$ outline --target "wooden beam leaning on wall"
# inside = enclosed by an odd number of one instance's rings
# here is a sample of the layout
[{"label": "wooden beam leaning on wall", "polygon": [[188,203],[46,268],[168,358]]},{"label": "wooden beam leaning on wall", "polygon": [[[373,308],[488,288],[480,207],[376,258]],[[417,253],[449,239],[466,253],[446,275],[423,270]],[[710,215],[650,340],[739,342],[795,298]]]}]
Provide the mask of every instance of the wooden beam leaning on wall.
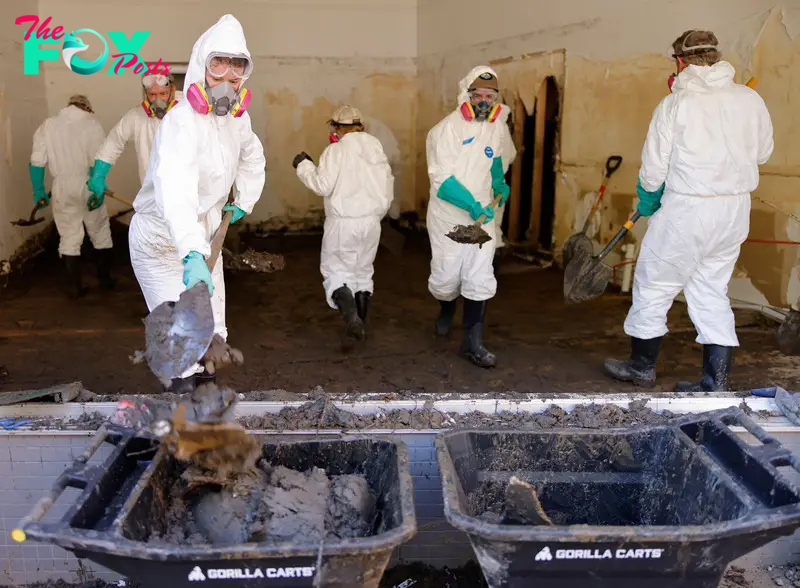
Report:
[{"label": "wooden beam leaning on wall", "polygon": [[510,242],[515,243],[519,241],[519,235],[521,200],[520,200],[524,145],[524,130],[527,113],[523,101],[517,92],[514,96],[513,127],[512,139],[517,153],[511,168],[511,176],[509,206],[509,218],[507,235]]},{"label": "wooden beam leaning on wall", "polygon": [[535,109],[535,123],[533,173],[530,220],[529,227],[525,237],[527,242],[539,245],[542,204],[543,182],[544,147],[546,127],[547,99],[547,78],[544,78],[539,88]]}]

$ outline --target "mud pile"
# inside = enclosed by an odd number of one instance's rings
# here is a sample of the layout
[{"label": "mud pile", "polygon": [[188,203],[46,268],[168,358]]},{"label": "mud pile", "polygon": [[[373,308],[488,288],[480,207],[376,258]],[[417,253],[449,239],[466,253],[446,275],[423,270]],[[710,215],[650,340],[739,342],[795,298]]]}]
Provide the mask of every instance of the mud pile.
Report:
[{"label": "mud pile", "polygon": [[359,475],[328,475],[320,467],[300,471],[261,462],[258,467],[238,475],[232,483],[221,485],[208,484],[193,487],[194,474],[182,477],[186,484],[173,497],[168,513],[166,533],[151,538],[150,544],[228,545],[247,542],[272,543],[316,544],[329,540],[371,536],[376,514],[376,499],[364,477]]},{"label": "mud pile", "polygon": [[645,400],[630,402],[628,409],[612,405],[580,405],[569,413],[554,405],[542,413],[532,413],[503,411],[491,414],[474,411],[466,414],[446,413],[433,408],[392,410],[368,415],[359,415],[334,406],[329,399],[320,398],[312,402],[308,402],[299,407],[286,407],[276,414],[240,417],[239,421],[245,428],[274,430],[323,429],[349,430],[356,429],[439,429],[452,427],[533,429],[563,427],[576,427],[596,429],[615,427],[629,427],[661,424],[676,416],[668,411],[659,414],[648,408]]}]

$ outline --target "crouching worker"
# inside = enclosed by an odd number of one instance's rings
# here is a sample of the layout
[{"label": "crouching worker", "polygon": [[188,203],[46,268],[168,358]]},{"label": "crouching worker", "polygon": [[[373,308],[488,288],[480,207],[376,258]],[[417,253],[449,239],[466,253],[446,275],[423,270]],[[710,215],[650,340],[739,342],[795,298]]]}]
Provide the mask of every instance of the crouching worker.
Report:
[{"label": "crouching worker", "polygon": [[[150,311],[165,301],[177,301],[183,291],[203,281],[211,294],[215,338],[208,355],[223,359],[235,355],[227,352],[227,330],[225,316],[225,289],[222,258],[218,258],[212,270],[207,269],[206,259],[211,253],[211,242],[221,223],[224,211],[232,211],[231,223],[237,222],[253,210],[265,184],[265,158],[262,144],[254,132],[246,109],[250,96],[244,85],[252,72],[252,63],[241,24],[232,15],[225,15],[199,38],[193,47],[184,83],[185,100],[178,103],[161,122],[155,137],[143,185],[134,202],[135,213],[130,223],[129,246],[133,269]],[[213,374],[197,363],[172,383],[173,391],[191,391],[198,382],[212,379]],[[232,204],[226,204],[232,185],[237,196]]]},{"label": "crouching worker", "polygon": [[381,232],[381,221],[391,207],[394,190],[394,179],[387,157],[379,140],[365,131],[360,111],[353,106],[345,105],[336,110],[329,122],[331,144],[323,151],[318,167],[305,152],[298,153],[293,162],[298,176],[304,185],[324,199],[325,220],[320,262],[320,268],[328,304],[342,313],[345,324],[344,350],[349,349],[355,340],[363,340],[365,336],[365,323],[373,290],[373,264],[379,244]]},{"label": "crouching worker", "polygon": [[[490,368],[496,365],[496,357],[482,345],[487,301],[495,296],[497,286],[493,263],[499,228],[492,203],[496,196],[501,196],[499,207],[506,203],[510,192],[503,175],[517,155],[507,123],[509,107],[500,103],[497,74],[486,65],[475,68],[459,83],[458,107],[431,129],[427,136],[426,149],[430,189],[427,223],[432,255],[428,285],[430,293],[439,301],[440,311],[435,327],[437,336],[448,336],[451,330],[459,296],[464,298],[462,354],[478,367]],[[481,246],[454,242],[446,235],[457,225],[469,225],[485,214],[486,218],[482,227],[492,238]]]},{"label": "crouching worker", "polygon": [[655,365],[663,336],[667,333],[667,314],[676,296],[683,290],[691,319],[698,333],[696,341],[703,345],[703,367],[700,381],[678,383],[676,391],[728,391],[733,349],[739,344],[727,289],[742,245],[749,233],[750,194],[759,185],[759,165],[766,163],[773,150],[773,128],[765,103],[753,89],[733,82],[735,69],[721,58],[715,34],[705,31],[687,31],[672,44],[678,72],[670,92],[655,109],[644,146],[638,186],[639,213],[651,217],[636,264],[632,305],[624,324],[625,333],[631,337],[630,360],[606,360],[605,368],[610,377],[642,386],[652,386],[656,380]]}]

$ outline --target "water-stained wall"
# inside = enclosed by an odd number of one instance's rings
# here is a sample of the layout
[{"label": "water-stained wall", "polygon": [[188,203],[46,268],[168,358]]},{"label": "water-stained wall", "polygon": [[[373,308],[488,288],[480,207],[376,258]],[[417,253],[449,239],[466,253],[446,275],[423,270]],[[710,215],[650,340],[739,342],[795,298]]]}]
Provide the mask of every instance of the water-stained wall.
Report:
[{"label": "water-stained wall", "polygon": [[[668,55],[672,41],[685,30],[703,27],[717,32],[725,58],[737,68],[737,81],[743,83],[755,76],[760,80],[756,88],[766,101],[775,124],[775,153],[762,171],[761,185],[754,195],[751,238],[766,240],[800,241],[800,226],[775,207],[800,215],[800,7],[757,0],[710,0],[700,4],[686,0],[669,3],[622,0],[553,4],[537,0],[529,2],[497,1],[490,8],[478,1],[419,0],[418,64],[420,107],[417,122],[418,175],[417,198],[422,204],[428,199],[424,157],[425,134],[441,116],[454,107],[458,81],[472,66],[485,63],[497,68],[504,95],[511,99],[519,92],[530,113],[540,83],[546,75],[553,75],[563,94],[558,153],[555,233],[557,248],[579,227],[584,197],[600,185],[607,156],[621,154],[625,162],[609,183],[598,241],[606,241],[632,211],[641,150],[653,109],[667,92],[667,76],[675,69]],[[800,296],[800,278],[794,268],[798,262],[798,245],[746,243],[730,294],[754,302],[784,305]],[[464,22],[475,24],[456,25],[458,14],[482,15]],[[647,224],[642,221],[633,238],[641,238]]]},{"label": "water-stained wall", "polygon": [[[249,107],[254,128],[264,144],[267,156],[267,186],[249,221],[296,226],[319,221],[322,203],[299,182],[290,163],[298,151],[305,150],[317,161],[329,135],[325,124],[336,107],[348,101],[360,108],[394,160],[398,197],[408,194],[404,209],[413,206],[414,180],[411,143],[414,133],[416,84],[416,0],[252,0],[221,3],[208,0],[176,1],[102,2],[98,0],[41,0],[38,13],[41,18],[52,17],[51,26],[63,26],[67,30],[91,28],[105,35],[106,31],[122,31],[129,37],[136,31],[151,31],[139,54],[146,61],[187,62],[196,38],[226,12],[241,20],[254,61],[254,72],[247,85],[254,95]],[[42,62],[50,114],[55,114],[73,92],[87,93],[106,132],[131,108],[142,102],[140,77],[128,72],[117,76],[100,73],[84,76],[73,74],[61,61]],[[132,199],[140,187],[132,144],[109,173],[109,187]],[[81,56],[90,61],[100,53],[87,34],[90,49]],[[25,31],[18,25],[13,32],[20,41]],[[116,53],[114,44],[109,41],[111,53]]]},{"label": "water-stained wall", "polygon": [[[8,17],[0,20],[0,276],[8,269],[2,262],[10,259],[23,243],[34,236],[46,226],[44,222],[32,227],[14,227],[8,221],[28,217],[34,204],[28,171],[33,133],[47,112],[44,77],[23,76],[23,61],[21,36],[17,39],[14,28],[13,18]],[[36,12],[38,3],[34,0],[24,0],[15,4],[15,10]]]}]

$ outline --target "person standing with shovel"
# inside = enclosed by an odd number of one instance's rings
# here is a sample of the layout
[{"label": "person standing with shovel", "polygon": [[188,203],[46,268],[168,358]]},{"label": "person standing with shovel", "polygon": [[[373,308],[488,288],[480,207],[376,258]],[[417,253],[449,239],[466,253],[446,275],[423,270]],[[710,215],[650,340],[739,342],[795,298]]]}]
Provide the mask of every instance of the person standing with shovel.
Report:
[{"label": "person standing with shovel", "polygon": [[[462,355],[479,367],[488,368],[496,366],[496,357],[482,345],[487,301],[495,296],[497,285],[492,264],[499,230],[494,220],[496,206],[505,204],[511,192],[503,176],[517,154],[506,122],[510,108],[499,101],[499,88],[496,72],[486,65],[473,68],[460,82],[457,108],[432,128],[427,137],[426,147],[430,192],[426,222],[432,251],[431,270],[428,283],[429,291],[440,302],[440,312],[435,324],[436,335],[443,337],[450,334],[459,296],[464,297]],[[488,241],[479,244],[459,242],[451,236],[455,226],[469,224],[480,219]]]},{"label": "person standing with shovel", "polygon": [[735,69],[723,59],[713,32],[694,30],[685,32],[672,45],[678,73],[670,87],[671,93],[663,99],[654,112],[642,154],[637,190],[639,197],[638,211],[644,216],[652,216],[636,263],[632,305],[623,328],[631,338],[631,354],[629,360],[606,359],[605,370],[613,378],[648,387],[655,383],[655,364],[662,338],[667,332],[667,313],[679,291],[684,290],[690,317],[698,332],[696,341],[703,345],[703,364],[700,382],[679,382],[675,391],[728,391],[733,348],[739,345],[727,288],[742,245],[749,232],[750,194],[759,184],[759,166],[767,162],[773,150],[773,126],[764,101],[753,89],[733,82]]},{"label": "person standing with shovel", "polygon": [[[231,15],[224,15],[195,42],[183,84],[185,100],[174,106],[159,125],[143,185],[135,200],[135,213],[130,223],[129,240],[132,266],[150,311],[167,301],[177,301],[183,291],[201,283],[206,284],[211,295],[215,338],[207,355],[232,356],[216,348],[228,348],[225,315],[225,291],[222,260],[218,258],[211,271],[205,262],[212,252],[210,244],[224,217],[229,216],[231,225],[252,211],[264,188],[266,163],[262,143],[252,129],[249,114],[245,111],[251,95],[243,86],[251,74],[253,66],[241,24]],[[172,391],[191,391],[205,368],[196,363],[172,382]],[[226,203],[232,187],[237,196],[232,203]]]}]

